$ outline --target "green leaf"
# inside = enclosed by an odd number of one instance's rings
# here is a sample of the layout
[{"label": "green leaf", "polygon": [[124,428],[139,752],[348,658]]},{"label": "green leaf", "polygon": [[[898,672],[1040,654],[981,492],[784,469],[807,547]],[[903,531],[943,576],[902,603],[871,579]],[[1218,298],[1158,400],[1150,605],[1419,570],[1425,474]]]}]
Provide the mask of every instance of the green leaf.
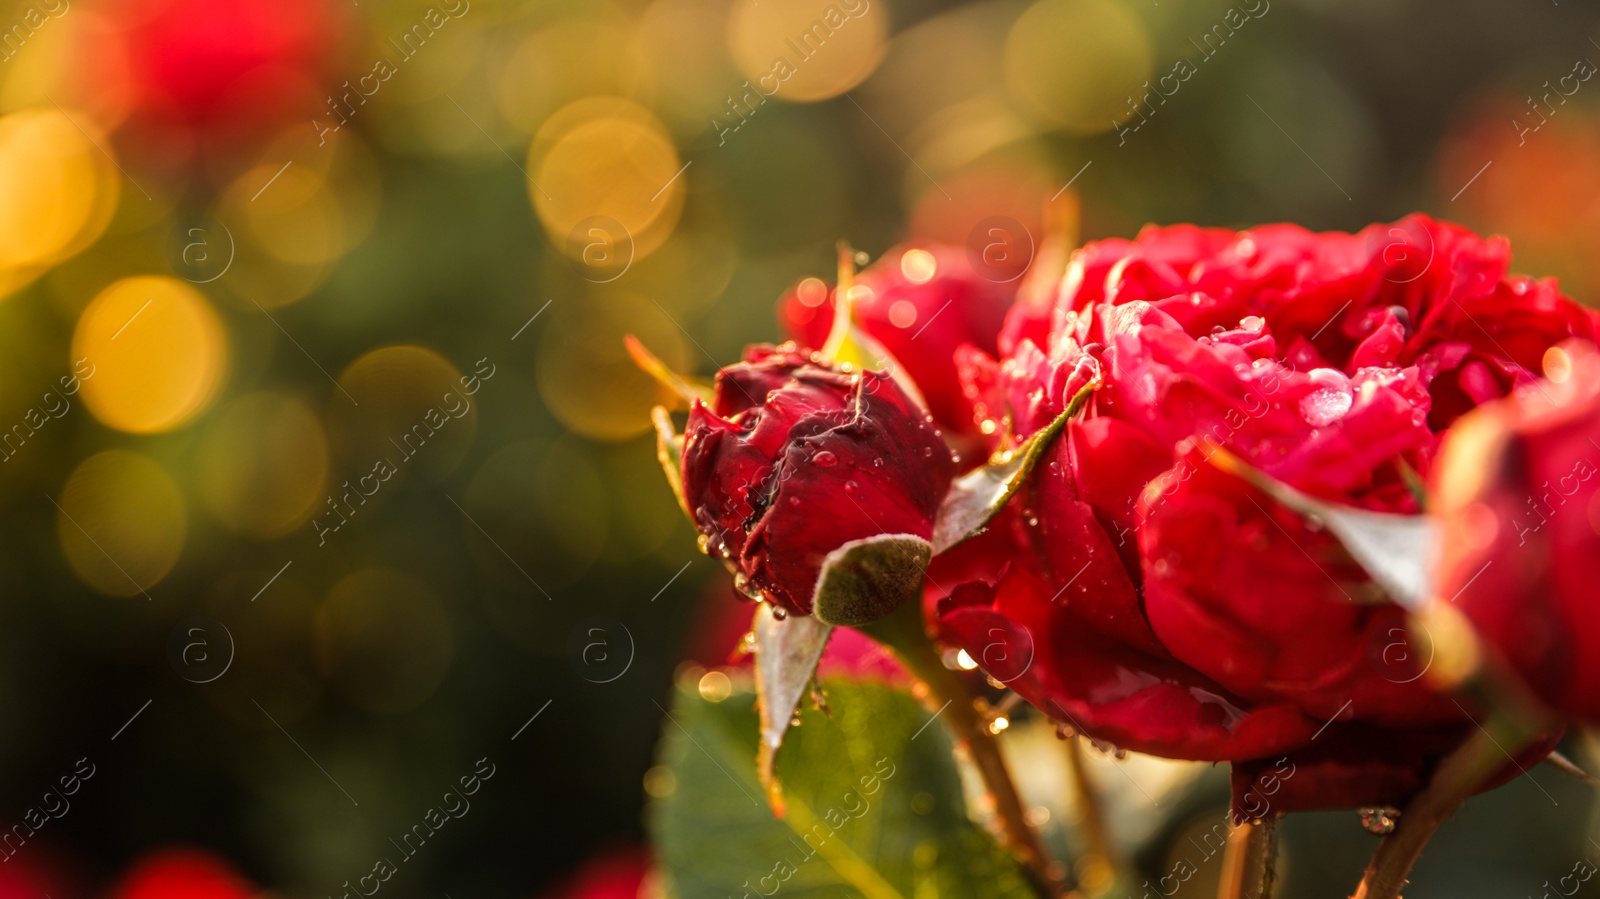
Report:
[{"label": "green leaf", "polygon": [[812,616],[775,617],[769,603],[760,603],[752,625],[755,638],[757,705],[760,722],[760,744],[757,759],[758,777],[775,812],[783,814],[781,795],[775,771],[776,757],[799,703],[812,683],[820,659],[832,630],[831,626]]},{"label": "green leaf", "polygon": [[675,774],[673,792],[653,802],[647,814],[660,867],[669,880],[669,893],[681,899],[754,899],[782,888],[785,899],[980,897],[987,899],[1033,899],[1017,862],[988,833],[968,819],[950,740],[926,710],[907,694],[877,683],[831,681],[826,684],[832,715],[810,711],[785,748],[785,794],[790,813],[780,821],[761,802],[753,764],[756,730],[747,692],[713,704],[686,690],[676,692],[671,720],[666,723],[657,761]]},{"label": "green leaf", "polygon": [[1089,397],[1101,384],[1096,380],[1087,385],[1076,394],[1063,412],[1045,428],[1037,431],[1016,447],[991,457],[988,463],[956,479],[942,503],[933,532],[933,552],[937,555],[981,532],[1026,481],[1039,457],[1070,419],[1077,415]]},{"label": "green leaf", "polygon": [[1305,494],[1250,465],[1227,451],[1219,448],[1209,457],[1213,465],[1246,481],[1288,508],[1324,527],[1341,542],[1350,555],[1397,604],[1413,611],[1422,608],[1430,594],[1430,572],[1440,536],[1437,522],[1425,515],[1401,515],[1368,511],[1321,500]]},{"label": "green leaf", "polygon": [[883,618],[906,602],[914,602],[920,597],[925,573],[932,556],[932,547],[928,540],[909,534],[882,534],[847,542],[828,554],[823,563],[813,597],[813,616],[830,625],[860,627]]}]

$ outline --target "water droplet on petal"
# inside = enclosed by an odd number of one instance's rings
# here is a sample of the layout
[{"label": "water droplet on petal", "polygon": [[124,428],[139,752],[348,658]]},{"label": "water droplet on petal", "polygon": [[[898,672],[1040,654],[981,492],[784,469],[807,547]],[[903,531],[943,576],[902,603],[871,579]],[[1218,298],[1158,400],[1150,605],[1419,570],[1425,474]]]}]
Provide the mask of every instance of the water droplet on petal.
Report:
[{"label": "water droplet on petal", "polygon": [[838,460],[836,455],[830,451],[825,450],[818,453],[814,456],[812,461],[819,467],[826,468],[831,467],[836,464]]},{"label": "water droplet on petal", "polygon": [[1309,377],[1315,388],[1312,392],[1302,397],[1299,402],[1299,412],[1306,422],[1316,428],[1325,427],[1343,418],[1352,406],[1354,397],[1348,378],[1342,372],[1328,368],[1316,368],[1309,373]]}]

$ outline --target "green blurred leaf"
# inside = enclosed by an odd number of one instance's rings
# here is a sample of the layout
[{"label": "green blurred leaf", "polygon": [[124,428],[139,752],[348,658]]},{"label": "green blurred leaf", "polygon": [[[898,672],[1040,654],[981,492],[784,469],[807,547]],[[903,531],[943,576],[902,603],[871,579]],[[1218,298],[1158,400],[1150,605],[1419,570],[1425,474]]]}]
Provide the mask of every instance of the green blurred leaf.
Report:
[{"label": "green blurred leaf", "polygon": [[789,735],[784,750],[786,817],[779,821],[760,799],[761,789],[754,769],[758,724],[747,692],[716,704],[679,690],[658,758],[677,775],[674,792],[652,804],[648,814],[659,861],[678,899],[750,899],[782,889],[785,897],[863,896],[872,899],[940,897],[1033,897],[1017,864],[988,833],[968,819],[950,742],[943,730],[910,695],[880,684],[833,681],[826,683],[831,715],[812,710]]}]

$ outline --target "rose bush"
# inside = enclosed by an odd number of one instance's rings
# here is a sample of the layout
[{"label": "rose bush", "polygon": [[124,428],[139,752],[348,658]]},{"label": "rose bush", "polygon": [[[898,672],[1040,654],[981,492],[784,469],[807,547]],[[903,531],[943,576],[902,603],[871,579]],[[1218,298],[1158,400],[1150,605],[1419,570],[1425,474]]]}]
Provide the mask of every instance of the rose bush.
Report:
[{"label": "rose bush", "polygon": [[1054,302],[1014,308],[997,342],[999,358],[971,350],[958,354],[961,380],[993,448],[1011,445],[1050,424],[1084,385],[1100,383],[1083,416],[1050,445],[1026,488],[1012,503],[1009,552],[993,537],[987,577],[952,590],[940,605],[941,632],[1047,714],[1101,742],[1173,758],[1236,761],[1246,789],[1261,766],[1286,758],[1297,774],[1273,799],[1273,811],[1399,802],[1419,786],[1428,768],[1473,726],[1455,703],[1427,688],[1403,616],[1332,537],[1208,461],[1222,449],[1310,495],[1372,510],[1417,512],[1416,478],[1430,473],[1443,430],[1469,409],[1533,382],[1545,351],[1564,339],[1594,337],[1596,316],[1560,294],[1552,281],[1508,275],[1508,244],[1416,216],[1354,234],[1316,234],[1288,224],[1236,231],[1192,227],[1148,228],[1135,239],[1094,242],[1076,253]]},{"label": "rose bush", "polygon": [[762,598],[787,613],[810,614],[824,559],[849,542],[882,535],[909,535],[925,541],[931,536],[934,517],[955,473],[955,462],[936,425],[885,373],[848,373],[787,346],[750,348],[743,362],[719,370],[711,405],[698,401],[692,406],[684,436],[681,471],[684,501],[703,537],[706,550],[727,560],[736,568],[736,583],[746,595]]},{"label": "rose bush", "polygon": [[1448,435],[1436,472],[1433,511],[1441,517],[1445,528],[1435,594],[1464,613],[1501,661],[1509,665],[1552,710],[1591,721],[1600,720],[1600,608],[1593,600],[1594,585],[1600,582],[1600,423],[1600,355],[1591,344],[1578,344],[1550,351],[1547,380],[1472,412]]}]

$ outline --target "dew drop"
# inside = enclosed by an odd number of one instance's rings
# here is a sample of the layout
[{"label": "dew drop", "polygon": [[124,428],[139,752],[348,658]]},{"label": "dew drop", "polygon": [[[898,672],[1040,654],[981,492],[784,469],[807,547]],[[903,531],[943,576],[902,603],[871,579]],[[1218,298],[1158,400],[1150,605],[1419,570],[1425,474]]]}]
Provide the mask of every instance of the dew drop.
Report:
[{"label": "dew drop", "polygon": [[755,586],[751,582],[747,575],[742,571],[736,573],[734,579],[734,586],[736,590],[747,598],[760,600],[761,596],[761,591]]},{"label": "dew drop", "polygon": [[1397,819],[1401,813],[1399,809],[1391,806],[1375,806],[1358,809],[1361,825],[1369,833],[1380,836],[1384,836],[1394,831],[1397,824]]},{"label": "dew drop", "polygon": [[709,555],[710,537],[705,534],[700,534],[697,539],[697,544],[699,551],[703,554]]},{"label": "dew drop", "polygon": [[774,604],[771,608],[772,617],[776,620],[781,621],[786,620],[788,613],[785,609]]},{"label": "dew drop", "polygon": [[827,468],[834,466],[838,460],[836,455],[830,451],[825,450],[816,454],[812,460],[818,467]]},{"label": "dew drop", "polygon": [[1317,388],[1299,400],[1299,410],[1302,417],[1307,423],[1317,428],[1325,427],[1343,418],[1353,404],[1353,394],[1348,379],[1342,372],[1328,368],[1316,368],[1309,373],[1309,378]]},{"label": "dew drop", "polygon": [[844,486],[844,493],[852,495],[858,493],[859,489],[857,482],[852,480],[847,482]]}]

